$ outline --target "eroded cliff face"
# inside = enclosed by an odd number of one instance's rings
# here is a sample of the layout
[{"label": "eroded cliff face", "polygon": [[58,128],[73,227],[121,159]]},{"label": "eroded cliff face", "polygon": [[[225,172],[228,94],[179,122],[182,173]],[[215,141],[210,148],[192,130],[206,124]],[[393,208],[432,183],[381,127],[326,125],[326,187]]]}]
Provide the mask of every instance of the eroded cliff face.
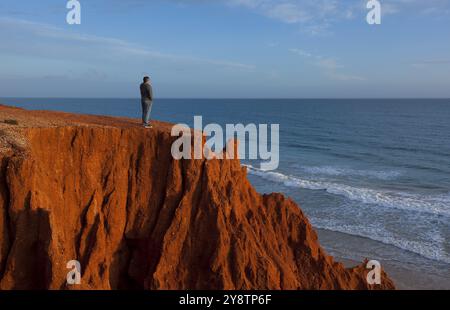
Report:
[{"label": "eroded cliff face", "polygon": [[[26,141],[26,148],[12,148],[0,152],[0,289],[387,289],[395,287],[383,272],[382,285],[368,285],[365,278],[367,270],[363,267],[346,269],[323,251],[307,218],[294,202],[280,194],[259,195],[247,180],[246,169],[236,160],[173,160],[170,150],[173,139],[167,125],[156,125],[154,130],[141,129],[135,122],[125,126],[108,118],[109,126],[98,125],[92,118],[92,124],[56,126],[26,127],[17,129]],[[82,277],[81,285],[70,286],[66,284],[67,262],[75,259],[81,263]],[[58,114],[60,118],[77,118],[72,115]]]}]

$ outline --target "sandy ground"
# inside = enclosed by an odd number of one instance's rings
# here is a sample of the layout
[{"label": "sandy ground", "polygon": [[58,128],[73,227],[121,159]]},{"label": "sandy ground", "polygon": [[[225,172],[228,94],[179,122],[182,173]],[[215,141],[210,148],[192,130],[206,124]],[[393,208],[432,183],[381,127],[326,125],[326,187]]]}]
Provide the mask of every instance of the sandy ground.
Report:
[{"label": "sandy ground", "polygon": [[[141,121],[137,119],[121,117],[116,117],[93,115],[70,113],[51,111],[31,111],[19,108],[11,107],[0,104],[0,129],[8,128],[13,129],[45,127],[74,126],[90,126],[107,127],[130,128],[134,127],[138,128],[141,127]],[[172,124],[156,121],[151,122],[157,130],[167,130],[171,128]]]},{"label": "sandy ground", "polygon": [[[450,284],[447,279],[443,279],[443,278],[435,275],[425,274],[407,269],[388,264],[384,264],[383,267],[384,269],[394,282],[397,288],[401,290],[450,290]],[[335,257],[336,260],[343,263],[347,267],[352,267],[358,264],[359,262],[343,258]]]},{"label": "sandy ground", "polygon": [[[379,261],[384,269],[394,282],[397,288],[403,290],[430,290],[439,289],[450,290],[450,272],[449,265],[444,263],[423,259],[417,260],[418,256],[415,254],[365,238],[345,234],[316,228],[321,245],[338,261],[344,263],[345,266],[352,267],[359,264],[365,259],[375,259]],[[366,255],[356,255],[356,253],[363,251]],[[355,259],[348,259],[352,257]]]},{"label": "sandy ground", "polygon": [[140,120],[131,118],[90,115],[69,113],[49,111],[31,111],[19,108],[11,107],[0,104],[0,152],[4,153],[13,149],[25,149],[27,143],[22,134],[23,130],[29,128],[43,128],[69,126],[110,127],[124,128],[141,128],[144,130],[153,130],[171,132],[172,124],[156,121],[152,121],[153,129],[146,129],[142,128]]}]

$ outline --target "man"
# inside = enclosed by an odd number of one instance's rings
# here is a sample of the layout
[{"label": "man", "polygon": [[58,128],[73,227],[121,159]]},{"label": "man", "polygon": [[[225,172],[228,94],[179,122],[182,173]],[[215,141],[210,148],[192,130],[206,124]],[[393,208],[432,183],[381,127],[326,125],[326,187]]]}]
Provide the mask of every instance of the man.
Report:
[{"label": "man", "polygon": [[152,87],[150,83],[150,78],[147,76],[143,78],[143,82],[140,86],[141,99],[142,111],[142,119],[144,128],[152,128],[152,125],[149,123],[152,106],[153,98],[153,94]]}]

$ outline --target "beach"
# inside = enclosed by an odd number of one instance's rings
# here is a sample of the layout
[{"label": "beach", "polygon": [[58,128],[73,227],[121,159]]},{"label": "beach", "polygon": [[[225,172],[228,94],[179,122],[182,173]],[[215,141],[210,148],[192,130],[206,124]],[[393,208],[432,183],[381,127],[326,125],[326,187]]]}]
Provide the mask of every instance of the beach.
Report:
[{"label": "beach", "polygon": [[[371,259],[379,260],[382,267],[391,277],[396,285],[397,289],[404,290],[450,290],[450,265],[446,264],[441,264],[431,261],[431,262],[415,255],[395,248],[384,245],[381,243],[363,238],[321,229],[317,229],[320,242],[328,252],[334,256],[335,260],[343,263],[348,267],[366,258]],[[367,256],[354,254],[360,252],[363,246],[367,250]],[[390,253],[389,258],[385,253]]]}]

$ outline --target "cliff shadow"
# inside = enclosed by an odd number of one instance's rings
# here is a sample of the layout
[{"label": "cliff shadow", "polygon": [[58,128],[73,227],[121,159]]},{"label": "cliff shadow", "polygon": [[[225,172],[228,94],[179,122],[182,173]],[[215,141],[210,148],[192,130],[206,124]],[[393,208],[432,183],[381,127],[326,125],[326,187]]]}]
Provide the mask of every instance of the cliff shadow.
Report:
[{"label": "cliff shadow", "polygon": [[[9,254],[4,277],[1,281],[7,281],[6,285],[12,289],[17,290],[44,290],[49,288],[52,277],[52,266],[49,252],[49,248],[52,237],[49,215],[48,211],[42,209],[32,210],[26,208],[18,213],[16,217],[17,220],[13,243]],[[13,266],[13,268],[8,267]]]}]

